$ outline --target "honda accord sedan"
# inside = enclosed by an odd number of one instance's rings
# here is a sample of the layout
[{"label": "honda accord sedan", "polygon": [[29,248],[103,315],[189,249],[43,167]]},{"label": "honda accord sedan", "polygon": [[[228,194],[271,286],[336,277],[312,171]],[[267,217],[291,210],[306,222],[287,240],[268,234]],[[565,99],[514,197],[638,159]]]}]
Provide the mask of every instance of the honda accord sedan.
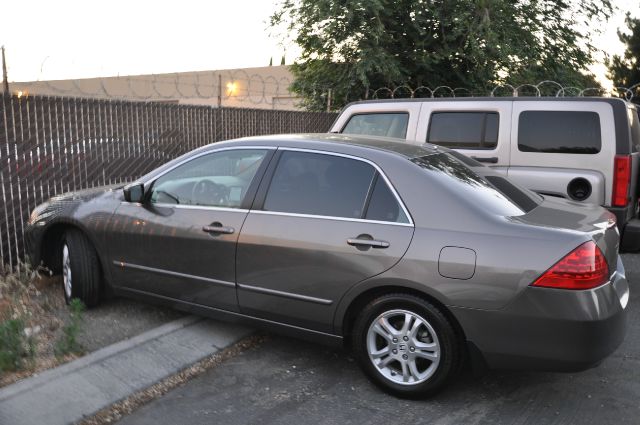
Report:
[{"label": "honda accord sedan", "polygon": [[32,261],[62,275],[65,299],[79,298],[88,306],[97,305],[106,292],[158,302],[207,316],[267,326],[289,334],[349,346],[365,373],[382,388],[401,396],[424,396],[440,390],[468,359],[474,367],[575,371],[595,366],[620,345],[624,337],[629,289],[618,253],[619,236],[613,216],[603,208],[536,195],[461,154],[433,146],[379,138],[336,135],[287,135],[248,138],[212,144],[181,156],[127,186],[93,189],[54,197],[32,211],[26,236]]}]

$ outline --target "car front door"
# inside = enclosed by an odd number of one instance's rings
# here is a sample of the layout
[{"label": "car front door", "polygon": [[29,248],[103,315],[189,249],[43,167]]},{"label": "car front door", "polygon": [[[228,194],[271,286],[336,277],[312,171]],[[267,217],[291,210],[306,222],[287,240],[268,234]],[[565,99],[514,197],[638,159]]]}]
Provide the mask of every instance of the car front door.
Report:
[{"label": "car front door", "polygon": [[238,299],[242,313],[278,322],[291,324],[322,332],[331,333],[333,316],[339,300],[348,289],[357,283],[391,268],[400,260],[408,248],[414,229],[410,216],[382,171],[373,163],[360,159],[332,153],[282,149],[278,151],[277,166],[272,165],[264,178],[253,208],[248,215],[238,242],[237,266]]},{"label": "car front door", "polygon": [[262,148],[240,149],[236,148],[205,153],[176,166],[158,177],[150,185],[143,204],[123,202],[116,211],[111,226],[110,256],[114,282],[120,288],[232,311],[238,311],[235,283],[235,256],[237,239],[258,185],[259,177],[263,174],[273,150]]}]

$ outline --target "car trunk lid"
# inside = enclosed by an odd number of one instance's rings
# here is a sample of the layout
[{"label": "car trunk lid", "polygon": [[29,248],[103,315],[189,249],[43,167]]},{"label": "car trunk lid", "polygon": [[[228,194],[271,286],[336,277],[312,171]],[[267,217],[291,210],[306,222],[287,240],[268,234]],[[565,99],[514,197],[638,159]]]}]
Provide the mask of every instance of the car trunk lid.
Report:
[{"label": "car trunk lid", "polygon": [[617,266],[619,243],[619,234],[616,224],[614,215],[602,207],[590,204],[584,204],[551,197],[545,197],[544,201],[537,207],[526,214],[511,218],[513,221],[531,225],[542,226],[549,228],[557,228],[576,233],[582,233],[592,239],[604,254],[611,274],[615,271]]}]

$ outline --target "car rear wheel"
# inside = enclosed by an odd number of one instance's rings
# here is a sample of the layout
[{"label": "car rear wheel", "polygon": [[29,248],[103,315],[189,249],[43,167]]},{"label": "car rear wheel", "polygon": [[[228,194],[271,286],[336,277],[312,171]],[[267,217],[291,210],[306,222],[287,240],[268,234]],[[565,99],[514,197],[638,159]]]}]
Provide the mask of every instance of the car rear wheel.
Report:
[{"label": "car rear wheel", "polygon": [[461,353],[459,339],[452,324],[439,308],[421,298],[406,294],[388,294],[375,299],[365,307],[355,323],[353,337],[353,347],[354,353],[364,371],[375,383],[393,394],[404,397],[412,397],[427,396],[438,391],[459,368]]},{"label": "car rear wheel", "polygon": [[70,229],[65,234],[62,243],[62,269],[63,285],[65,301],[69,304],[73,298],[78,298],[88,307],[96,306],[100,300],[101,279],[100,266],[95,249],[87,238],[81,231],[74,229]]}]

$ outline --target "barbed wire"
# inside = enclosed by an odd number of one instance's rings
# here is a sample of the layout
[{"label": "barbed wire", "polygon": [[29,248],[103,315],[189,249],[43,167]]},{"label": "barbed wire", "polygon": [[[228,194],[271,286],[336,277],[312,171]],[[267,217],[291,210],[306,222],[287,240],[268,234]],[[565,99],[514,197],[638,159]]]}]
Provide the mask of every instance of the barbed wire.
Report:
[{"label": "barbed wire", "polygon": [[[240,69],[227,71],[208,71],[200,72],[100,78],[79,80],[40,81],[29,83],[14,83],[20,88],[32,94],[50,94],[68,96],[132,100],[178,100],[186,104],[191,100],[207,101],[228,106],[229,102],[240,105],[263,105],[296,107],[301,99],[299,94],[291,90],[292,79],[285,75],[268,75],[253,73]],[[434,88],[422,85],[414,88],[406,84],[390,87],[368,88],[360,95],[340,94],[350,100],[359,99],[381,99],[459,97],[502,97],[506,96],[563,97],[610,96],[620,97],[630,101],[640,98],[640,82],[629,87],[615,87],[610,91],[597,87],[582,88],[573,86],[564,86],[560,83],[552,80],[545,80],[535,84],[529,83],[516,85],[501,82],[485,92],[474,91],[463,87],[438,86]],[[332,101],[336,102],[336,91],[334,87],[323,85],[305,85],[297,82],[296,87],[298,91],[316,96],[330,106]]]},{"label": "barbed wire", "polygon": [[275,98],[278,104],[289,98],[293,99],[298,97],[288,89],[292,83],[290,77],[273,75],[262,75],[241,70],[234,70],[225,72],[218,71],[168,74],[155,74],[140,76],[110,77],[74,80],[40,81],[24,83],[14,83],[14,92],[19,91],[34,94],[42,94],[43,90],[55,95],[134,100],[148,100],[159,99],[163,100],[188,99],[211,100],[211,99],[232,100],[236,102],[255,104],[274,103]]},{"label": "barbed wire", "polygon": [[[565,87],[556,81],[546,80],[535,84],[523,84],[516,86],[506,83],[499,84],[486,93],[474,92],[466,88],[453,88],[449,86],[439,86],[433,89],[426,86],[420,86],[414,89],[407,85],[403,85],[393,88],[383,87],[367,91],[365,97],[373,99],[422,98],[451,97],[497,97],[510,96],[514,97],[527,96],[542,97],[577,97],[600,96],[615,96],[622,97],[629,102],[636,98],[640,98],[640,82],[629,87],[614,87],[612,93],[602,88],[594,87],[582,88],[571,86]],[[542,89],[549,85],[551,94],[544,94]]]}]

